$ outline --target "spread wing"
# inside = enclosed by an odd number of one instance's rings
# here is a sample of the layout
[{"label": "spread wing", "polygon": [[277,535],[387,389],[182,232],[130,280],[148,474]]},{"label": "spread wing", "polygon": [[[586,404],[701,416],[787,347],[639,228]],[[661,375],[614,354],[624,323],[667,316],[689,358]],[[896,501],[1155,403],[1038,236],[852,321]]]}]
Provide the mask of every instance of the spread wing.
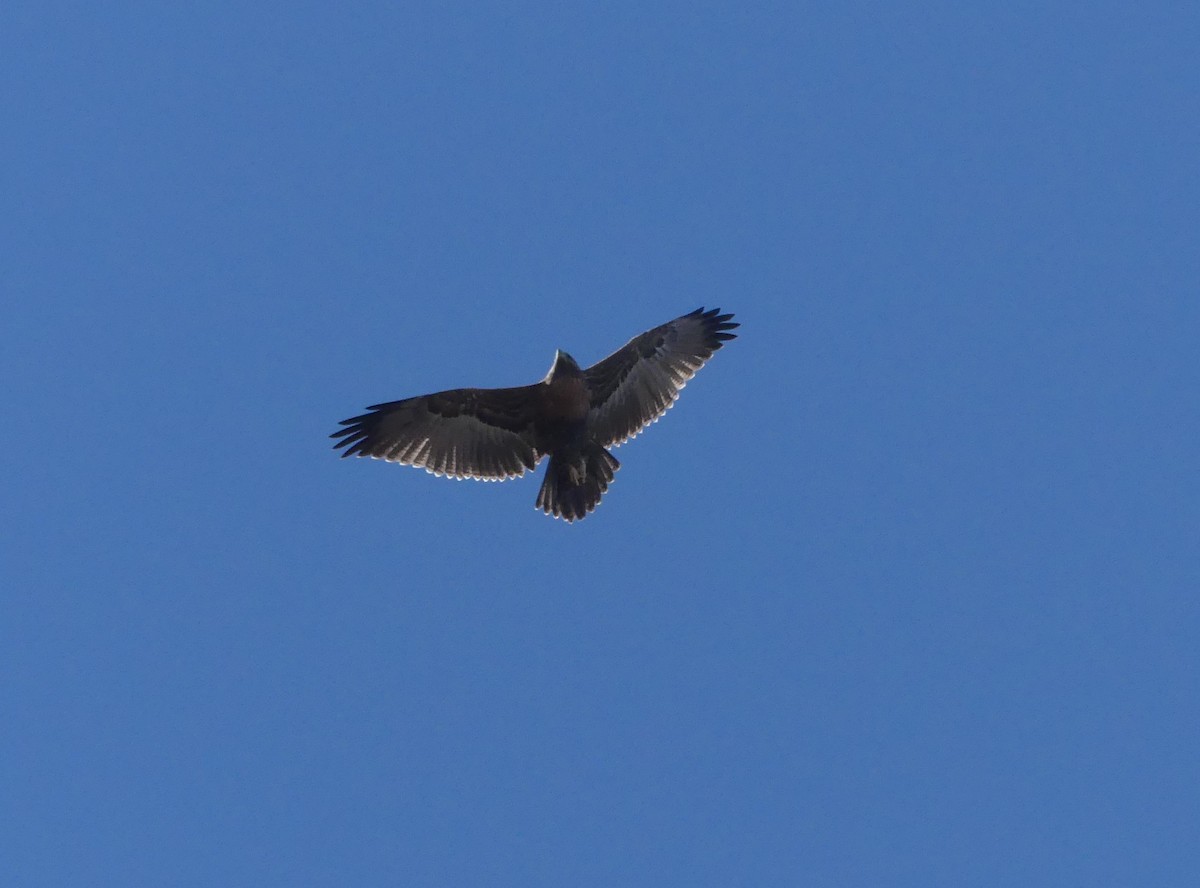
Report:
[{"label": "spread wing", "polygon": [[501,480],[517,477],[534,468],[540,456],[534,444],[534,386],[498,389],[458,389],[370,406],[368,413],[342,421],[344,428],[332,434],[335,448],[345,448],[341,456],[367,456],[419,467],[437,475],[486,480]]},{"label": "spread wing", "polygon": [[737,337],[729,331],[740,325],[730,321],[732,314],[721,314],[719,309],[705,310],[701,308],[638,336],[610,356],[584,371],[591,393],[591,409],[587,420],[593,436],[605,446],[620,444],[634,436],[670,408],[686,384],[723,343]]}]

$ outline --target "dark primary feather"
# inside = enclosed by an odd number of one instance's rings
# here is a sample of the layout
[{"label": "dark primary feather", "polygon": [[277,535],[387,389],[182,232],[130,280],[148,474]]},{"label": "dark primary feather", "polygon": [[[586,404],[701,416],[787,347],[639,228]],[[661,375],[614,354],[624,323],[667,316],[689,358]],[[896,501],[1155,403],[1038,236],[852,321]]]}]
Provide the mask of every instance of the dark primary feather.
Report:
[{"label": "dark primary feather", "polygon": [[344,449],[341,456],[362,455],[419,467],[438,475],[487,480],[501,480],[521,475],[534,468],[540,455],[534,447],[532,386],[500,389],[459,389],[375,405],[364,415],[342,421],[344,428],[330,436],[341,439],[333,446]]},{"label": "dark primary feather", "polygon": [[634,436],[670,408],[686,384],[723,343],[737,337],[729,331],[741,325],[730,321],[732,314],[721,314],[719,309],[697,310],[632,338],[626,345],[584,372],[591,391],[592,406],[588,421],[591,436],[605,446],[617,445]]}]

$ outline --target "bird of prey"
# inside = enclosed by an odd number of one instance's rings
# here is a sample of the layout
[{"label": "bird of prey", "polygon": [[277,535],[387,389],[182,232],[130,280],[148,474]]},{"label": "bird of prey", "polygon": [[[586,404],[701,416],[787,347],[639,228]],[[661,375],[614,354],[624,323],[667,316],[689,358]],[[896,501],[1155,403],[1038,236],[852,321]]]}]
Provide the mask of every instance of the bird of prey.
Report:
[{"label": "bird of prey", "polygon": [[670,408],[684,386],[724,342],[736,338],[731,314],[701,308],[639,335],[599,363],[583,370],[567,352],[558,350],[548,374],[541,382],[521,387],[491,389],[463,388],[374,405],[363,415],[344,420],[332,436],[344,456],[366,456],[423,468],[438,476],[498,481],[521,476],[547,455],[551,458],[535,504],[547,514],[572,522],[593,512],[620,465],[607,449],[631,439]]}]

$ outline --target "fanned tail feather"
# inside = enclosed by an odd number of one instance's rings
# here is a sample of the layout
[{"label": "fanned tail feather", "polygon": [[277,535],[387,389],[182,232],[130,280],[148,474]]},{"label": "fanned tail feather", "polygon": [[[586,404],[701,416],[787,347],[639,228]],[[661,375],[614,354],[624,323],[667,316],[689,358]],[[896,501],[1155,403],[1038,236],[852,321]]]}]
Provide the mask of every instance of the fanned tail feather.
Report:
[{"label": "fanned tail feather", "polygon": [[595,509],[620,466],[620,462],[599,444],[589,443],[578,451],[552,455],[535,506],[548,514],[571,522],[582,518]]}]

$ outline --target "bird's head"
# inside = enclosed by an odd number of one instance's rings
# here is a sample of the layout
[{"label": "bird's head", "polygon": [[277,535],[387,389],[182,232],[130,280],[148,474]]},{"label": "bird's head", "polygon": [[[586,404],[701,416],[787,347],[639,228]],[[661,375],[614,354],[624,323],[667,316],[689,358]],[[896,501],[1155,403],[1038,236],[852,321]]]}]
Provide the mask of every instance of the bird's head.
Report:
[{"label": "bird's head", "polygon": [[567,353],[561,350],[556,350],[554,361],[545,380],[550,381],[557,377],[581,375],[582,371],[576,361]]}]

